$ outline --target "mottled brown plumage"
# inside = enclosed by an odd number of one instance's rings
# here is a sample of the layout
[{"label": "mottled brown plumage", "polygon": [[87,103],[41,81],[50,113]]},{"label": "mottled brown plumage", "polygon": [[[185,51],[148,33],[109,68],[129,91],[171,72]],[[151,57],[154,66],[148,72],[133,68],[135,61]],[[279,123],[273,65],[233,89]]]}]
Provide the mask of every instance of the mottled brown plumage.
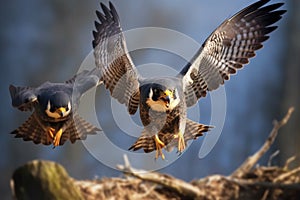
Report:
[{"label": "mottled brown plumage", "polygon": [[[101,5],[103,13],[96,11],[99,21],[95,23],[96,31],[93,32],[94,37],[93,44],[96,66],[100,69],[105,87],[110,91],[112,97],[116,98],[120,103],[126,105],[130,114],[134,114],[140,107],[140,117],[144,127],[142,134],[138,140],[129,148],[135,150],[142,148],[145,152],[158,151],[157,156],[163,156],[161,149],[166,148],[170,149],[177,145],[179,153],[184,150],[186,141],[202,136],[204,132],[210,131],[211,126],[207,126],[187,119],[186,114],[187,107],[193,106],[201,97],[205,97],[208,91],[217,89],[224,81],[229,79],[230,75],[235,73],[250,61],[248,60],[256,55],[254,53],[264,45],[261,44],[269,38],[268,34],[275,30],[277,27],[271,25],[280,20],[286,10],[276,10],[281,7],[284,3],[277,3],[265,6],[270,0],[261,0],[242,10],[232,17],[224,21],[207,39],[191,60],[176,77],[168,77],[147,79],[140,77],[131,59],[127,49],[125,39],[121,29],[118,15],[114,7],[110,1],[109,8],[102,4]],[[159,93],[155,94],[157,90]]]}]

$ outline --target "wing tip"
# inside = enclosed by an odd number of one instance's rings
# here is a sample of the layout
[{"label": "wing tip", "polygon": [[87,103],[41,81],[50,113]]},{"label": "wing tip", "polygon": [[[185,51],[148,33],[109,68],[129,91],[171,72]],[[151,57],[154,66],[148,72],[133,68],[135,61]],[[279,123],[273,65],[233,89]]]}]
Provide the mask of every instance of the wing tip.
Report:
[{"label": "wing tip", "polygon": [[100,39],[101,33],[100,33],[104,28],[105,30],[105,26],[111,26],[111,22],[112,23],[116,26],[120,26],[120,24],[118,14],[112,2],[110,0],[109,2],[109,6],[106,6],[105,4],[101,2],[100,5],[102,12],[98,10],[96,10],[96,15],[99,21],[94,21],[94,23],[96,30],[95,30],[92,32],[94,40],[93,39],[92,44],[93,48],[94,48],[100,43]]},{"label": "wing tip", "polygon": [[17,87],[11,84],[9,86],[9,91],[12,98],[14,98],[16,95],[17,91]]},{"label": "wing tip", "polygon": [[100,6],[105,14],[106,17],[110,17],[111,15],[110,14],[110,10],[105,4],[101,2],[100,5]]}]

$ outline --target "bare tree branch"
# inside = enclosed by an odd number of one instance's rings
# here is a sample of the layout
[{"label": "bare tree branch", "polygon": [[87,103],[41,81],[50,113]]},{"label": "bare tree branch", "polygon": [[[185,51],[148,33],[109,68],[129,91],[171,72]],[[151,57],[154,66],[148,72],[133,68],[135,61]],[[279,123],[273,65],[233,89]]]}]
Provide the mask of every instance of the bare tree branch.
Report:
[{"label": "bare tree branch", "polygon": [[287,160],[285,163],[284,167],[283,168],[284,170],[288,170],[289,169],[289,165],[294,161],[295,161],[297,157],[295,156],[293,156],[288,159]]},{"label": "bare tree branch", "polygon": [[274,122],[274,126],[268,138],[261,148],[253,155],[247,158],[242,165],[233,172],[231,176],[236,177],[242,177],[245,173],[249,172],[258,161],[269,149],[273,143],[278,133],[278,130],[287,123],[290,117],[294,110],[294,107],[290,107],[287,113],[284,118],[280,121],[279,122],[275,120]]},{"label": "bare tree branch", "polygon": [[283,181],[289,177],[300,172],[300,167],[299,167],[295,169],[294,169],[283,174],[282,174],[273,180],[274,183],[278,182],[282,182]]},{"label": "bare tree branch", "polygon": [[132,176],[140,179],[146,181],[158,184],[176,192],[184,196],[186,196],[192,198],[198,197],[205,196],[205,192],[204,191],[200,191],[199,188],[196,187],[186,182],[168,175],[159,173],[141,170],[138,170],[131,167],[129,163],[128,158],[125,154],[124,157],[125,165],[118,165],[117,167],[118,169],[123,171],[126,175]]}]

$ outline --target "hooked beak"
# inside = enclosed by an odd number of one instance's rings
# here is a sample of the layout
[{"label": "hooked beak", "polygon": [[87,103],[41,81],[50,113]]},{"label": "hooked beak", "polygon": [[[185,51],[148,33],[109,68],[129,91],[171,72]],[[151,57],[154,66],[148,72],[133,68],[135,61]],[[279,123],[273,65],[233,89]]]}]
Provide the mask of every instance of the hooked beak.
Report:
[{"label": "hooked beak", "polygon": [[170,101],[170,97],[168,96],[164,96],[166,97],[162,97],[163,101],[166,103],[166,107],[169,107]]},{"label": "hooked beak", "polygon": [[62,117],[64,117],[66,112],[66,108],[62,107],[59,108],[54,112],[60,115]]},{"label": "hooked beak", "polygon": [[169,107],[171,99],[173,96],[173,95],[172,91],[168,90],[166,90],[161,98],[165,103],[167,108]]}]

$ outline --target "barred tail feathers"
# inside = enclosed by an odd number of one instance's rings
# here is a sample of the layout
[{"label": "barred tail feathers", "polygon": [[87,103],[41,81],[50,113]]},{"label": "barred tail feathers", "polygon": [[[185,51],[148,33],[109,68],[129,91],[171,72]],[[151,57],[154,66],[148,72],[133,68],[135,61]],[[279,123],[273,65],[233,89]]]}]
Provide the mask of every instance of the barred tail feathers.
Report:
[{"label": "barred tail feathers", "polygon": [[41,143],[45,145],[49,145],[53,142],[48,140],[47,139],[47,132],[40,125],[35,116],[35,113],[33,113],[22,125],[15,130],[10,133],[15,135],[15,138],[23,138],[24,141],[32,141],[36,144],[37,144]]},{"label": "barred tail feathers", "polygon": [[89,135],[93,135],[97,133],[97,131],[101,131],[101,129],[100,129],[88,122],[77,114],[76,113],[73,117],[72,121],[68,128],[66,129],[62,135],[61,142],[60,140],[60,145],[63,145],[68,139],[72,142],[70,143],[75,143],[77,139],[78,140],[85,140],[88,134]]},{"label": "barred tail feathers", "polygon": [[190,141],[188,140],[196,139],[201,136],[203,136],[203,133],[210,131],[215,126],[206,125],[195,122],[189,119],[187,119],[186,122],[186,126],[184,136],[185,141]]},{"label": "barred tail feathers", "polygon": [[[184,138],[185,145],[187,145],[187,141],[192,140],[194,140],[201,136],[203,136],[204,133],[210,131],[213,127],[213,126],[201,124],[193,121],[189,119],[186,119],[186,125],[184,135],[183,134]],[[170,152],[174,149],[175,146],[177,148],[178,143],[178,139],[176,138],[173,140],[167,145],[166,149],[169,153]]]},{"label": "barred tail feathers", "polygon": [[[137,151],[135,150],[143,149],[145,153],[149,153],[156,150],[155,135],[151,134],[149,134],[144,128],[141,135],[137,140],[129,149],[130,150]],[[174,137],[173,134],[169,133],[163,133],[159,132],[158,135],[159,139],[166,145],[167,145],[172,141]]]}]

